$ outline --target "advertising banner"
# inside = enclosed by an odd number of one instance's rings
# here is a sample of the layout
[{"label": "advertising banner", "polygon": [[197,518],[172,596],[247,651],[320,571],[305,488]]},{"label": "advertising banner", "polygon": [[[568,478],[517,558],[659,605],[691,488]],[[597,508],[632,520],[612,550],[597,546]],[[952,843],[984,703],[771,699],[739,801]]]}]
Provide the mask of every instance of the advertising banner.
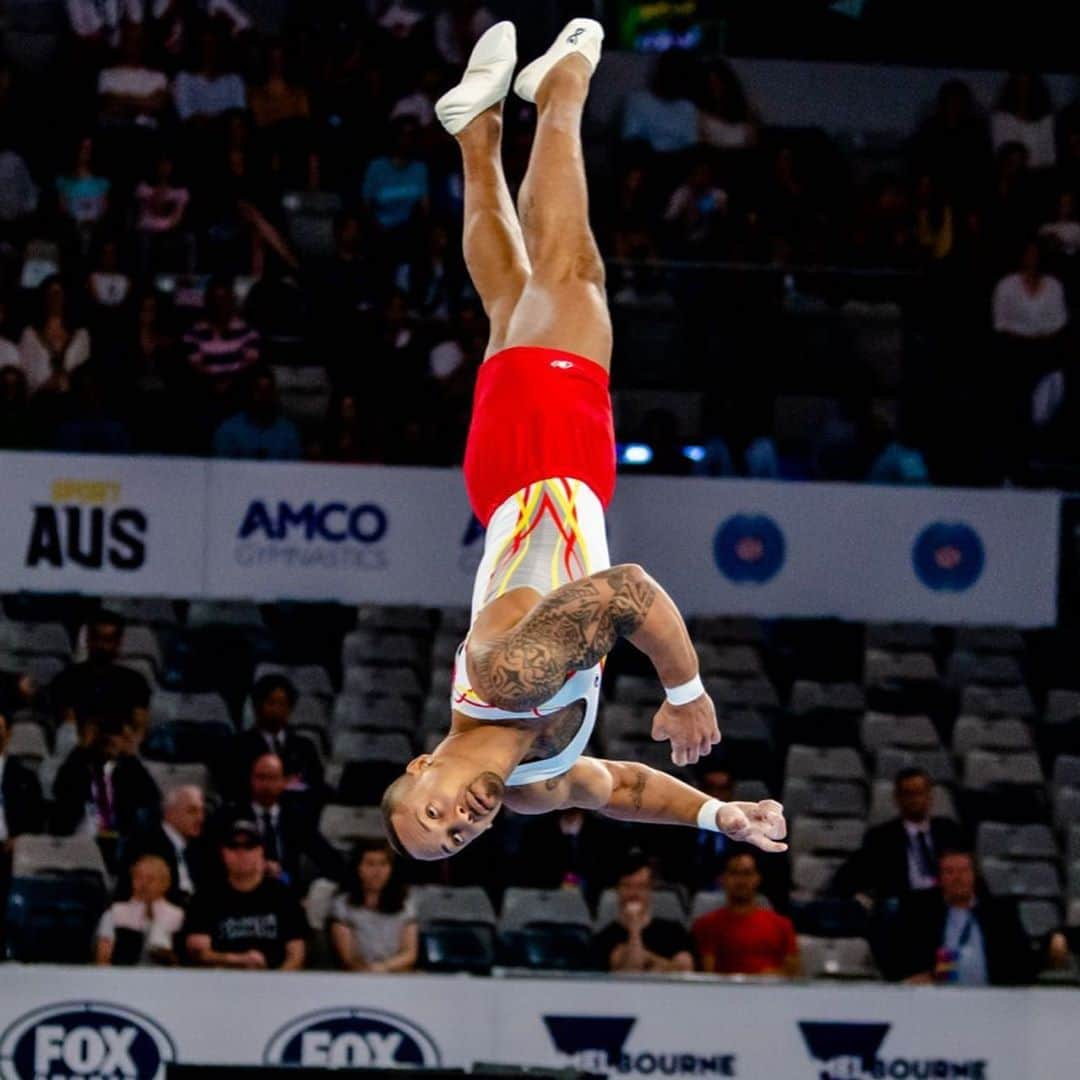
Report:
[{"label": "advertising banner", "polygon": [[466,976],[351,976],[319,973],[287,974],[4,966],[0,970],[0,1076],[5,1080],[57,1080],[61,1077],[160,1080],[166,1063],[245,1065],[468,1067],[477,1062],[586,1069],[614,1076],[738,1077],[756,1080],[850,1080],[936,1078],[995,1080],[1073,1075],[1080,1048],[1080,1031],[1072,1021],[1078,995],[1068,990],[972,990],[829,984],[749,984],[701,979],[681,981],[611,978],[473,978]]},{"label": "advertising banner", "polygon": [[202,593],[204,576],[206,463],[165,459],[43,454],[0,454],[0,493],[5,511],[0,516],[0,586],[4,591],[83,592],[88,594],[190,596]]}]

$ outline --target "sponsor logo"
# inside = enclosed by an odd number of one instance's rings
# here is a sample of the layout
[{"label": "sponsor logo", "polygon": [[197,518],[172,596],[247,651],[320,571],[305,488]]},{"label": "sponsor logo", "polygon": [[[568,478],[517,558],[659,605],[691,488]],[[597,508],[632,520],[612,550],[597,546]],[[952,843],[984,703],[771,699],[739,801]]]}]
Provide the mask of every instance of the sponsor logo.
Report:
[{"label": "sponsor logo", "polygon": [[100,1080],[164,1080],[166,1063],[176,1060],[175,1048],[169,1036],[155,1021],[129,1008],[96,1002],[70,1002],[40,1008],[22,1017],[9,1027],[0,1038],[0,1076],[5,1080],[70,1080],[84,1078]]},{"label": "sponsor logo", "polygon": [[50,485],[49,501],[32,506],[32,521],[25,554],[26,568],[48,567],[58,569],[69,566],[90,570],[136,571],[142,568],[146,562],[148,523],[146,513],[139,507],[124,505],[121,483],[112,481],[57,479]]},{"label": "sponsor logo", "polygon": [[429,1035],[410,1021],[386,1012],[366,1009],[342,1008],[321,1010],[301,1017],[274,1035],[264,1054],[264,1065],[379,1068],[440,1066],[441,1062],[439,1050]]},{"label": "sponsor logo", "polygon": [[381,545],[389,532],[390,520],[386,509],[374,503],[351,504],[341,501],[296,503],[255,499],[248,504],[237,532],[234,553],[236,563],[244,568],[278,566],[301,569],[310,568],[368,570],[385,569],[388,556]]},{"label": "sponsor logo", "polygon": [[629,1074],[645,1076],[656,1074],[662,1075],[736,1077],[736,1055],[721,1052],[711,1055],[684,1052],[677,1049],[643,1048],[632,1042],[631,1037],[637,1022],[635,1017],[615,1016],[544,1016],[543,1020],[555,1048],[575,1070],[587,1072]]},{"label": "sponsor logo", "polygon": [[566,40],[568,44],[576,45],[585,32],[585,27],[579,27],[570,34]]},{"label": "sponsor logo", "polygon": [[714,539],[714,560],[721,573],[734,584],[763,585],[777,576],[783,567],[786,556],[786,542],[783,532],[773,519],[763,514],[736,514],[722,523]]},{"label": "sponsor logo", "polygon": [[915,540],[912,553],[913,566],[917,577],[928,589],[940,592],[963,592],[974,586],[981,576],[985,566],[985,548],[977,532],[967,524],[960,522],[936,522],[923,529]]},{"label": "sponsor logo", "polygon": [[923,1078],[949,1080],[989,1080],[988,1063],[983,1059],[939,1059],[903,1056],[881,1056],[881,1049],[892,1026],[887,1023],[865,1022],[824,1022],[802,1021],[799,1026],[805,1045],[818,1070],[814,1075],[817,1080],[914,1080]]},{"label": "sponsor logo", "polygon": [[574,363],[567,360],[555,360],[550,363],[551,368],[566,370],[574,367]]}]

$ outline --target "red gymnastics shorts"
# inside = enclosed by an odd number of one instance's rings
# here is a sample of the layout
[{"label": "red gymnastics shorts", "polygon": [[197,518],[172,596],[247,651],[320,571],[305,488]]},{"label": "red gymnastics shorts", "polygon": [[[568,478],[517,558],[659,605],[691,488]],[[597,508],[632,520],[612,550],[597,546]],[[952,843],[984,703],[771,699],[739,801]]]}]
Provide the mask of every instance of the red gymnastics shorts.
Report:
[{"label": "red gymnastics shorts", "polygon": [[530,484],[554,477],[574,478],[586,483],[606,509],[614,493],[616,465],[613,417],[608,374],[597,362],[574,354],[542,347],[513,347],[497,353],[482,363],[475,387],[473,411],[464,464],[466,488],[475,514],[485,527],[500,504]]}]

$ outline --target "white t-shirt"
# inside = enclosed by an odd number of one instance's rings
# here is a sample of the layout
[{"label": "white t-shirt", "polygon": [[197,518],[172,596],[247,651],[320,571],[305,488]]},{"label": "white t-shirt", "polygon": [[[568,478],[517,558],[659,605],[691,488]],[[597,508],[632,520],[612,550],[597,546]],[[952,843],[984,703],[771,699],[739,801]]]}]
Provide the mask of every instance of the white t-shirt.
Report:
[{"label": "white t-shirt", "polygon": [[390,914],[354,905],[346,894],[340,894],[334,902],[331,913],[331,919],[346,926],[351,930],[356,950],[365,963],[369,964],[388,960],[400,951],[402,931],[405,926],[416,921],[416,915],[412,903],[408,899],[400,912]]},{"label": "white t-shirt", "polygon": [[1064,290],[1060,281],[1049,275],[1043,276],[1035,293],[1028,291],[1021,273],[1014,273],[1003,278],[994,289],[992,306],[994,331],[1001,333],[1010,333],[1020,337],[1035,338],[1049,336],[1063,329],[1069,321]]},{"label": "white t-shirt", "polygon": [[168,90],[168,80],[163,72],[144,67],[118,66],[103,70],[100,74],[98,82],[98,93],[102,95],[107,94],[143,98]]},{"label": "white t-shirt", "polygon": [[391,120],[403,117],[413,118],[420,126],[425,128],[431,126],[436,118],[433,104],[426,94],[418,91],[400,98],[392,109],[390,116]]},{"label": "white t-shirt", "polygon": [[0,368],[11,366],[19,367],[20,363],[18,347],[11,341],[4,337],[0,337]]},{"label": "white t-shirt", "polygon": [[702,140],[705,144],[720,149],[736,150],[751,147],[754,143],[754,127],[746,122],[733,123],[705,112],[700,112],[698,119]]},{"label": "white t-shirt", "polygon": [[1049,114],[1037,122],[1026,122],[1010,113],[998,111],[992,115],[991,124],[992,139],[995,152],[1007,143],[1016,142],[1026,147],[1029,155],[1029,165],[1032,169],[1049,168],[1056,164],[1056,148],[1054,134],[1054,116]]},{"label": "white t-shirt", "polygon": [[172,950],[174,936],[182,927],[185,915],[181,908],[162,898],[151,905],[152,915],[148,915],[145,902],[134,900],[114,903],[102,916],[97,931],[97,938],[111,941],[115,940],[117,930],[124,929],[144,935],[144,959],[149,949]]},{"label": "white t-shirt", "polygon": [[1063,253],[1071,256],[1080,251],[1080,221],[1054,221],[1040,227],[1039,232],[1040,236],[1053,237]]},{"label": "white t-shirt", "polygon": [[[33,327],[27,327],[24,331],[19,343],[19,365],[26,375],[30,392],[34,393],[46,382],[52,373],[49,353]],[[79,328],[73,334],[63,355],[62,364],[64,371],[69,373],[87,361],[90,354],[90,339],[86,328]]]},{"label": "white t-shirt", "polygon": [[246,106],[246,97],[244,83],[238,74],[222,74],[212,78],[197,72],[180,72],[175,79],[173,91],[177,113],[181,120],[185,121],[195,116],[217,116],[231,110],[243,110]]}]

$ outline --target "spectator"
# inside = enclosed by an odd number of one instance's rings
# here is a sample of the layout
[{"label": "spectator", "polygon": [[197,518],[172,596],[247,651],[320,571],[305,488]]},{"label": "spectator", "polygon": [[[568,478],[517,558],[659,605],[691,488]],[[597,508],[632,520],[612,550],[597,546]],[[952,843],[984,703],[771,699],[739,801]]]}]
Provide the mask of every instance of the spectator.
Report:
[{"label": "spectator", "polygon": [[99,98],[101,122],[104,126],[141,129],[156,128],[169,102],[168,80],[165,74],[146,65],[143,56],[143,28],[136,24],[128,24],[122,30],[120,63],[101,71],[97,86]]},{"label": "spectator", "polygon": [[322,762],[311,741],[298,733],[288,725],[298,699],[297,689],[288,678],[279,674],[267,674],[259,678],[252,687],[250,696],[254,713],[254,726],[236,737],[234,756],[241,788],[247,784],[252,763],[264,753],[276,754],[283,763],[287,787],[289,791],[309,792],[321,799],[324,785]]},{"label": "spectator", "polygon": [[639,858],[628,863],[617,883],[618,910],[617,921],[610,924],[594,936],[592,946],[597,965],[602,970],[617,972],[687,972],[693,970],[692,942],[681,924],[654,918],[652,912],[653,883],[651,867]]},{"label": "spectator", "polygon": [[143,8],[141,0],[67,0],[67,11],[70,26],[75,35],[85,42],[98,42],[112,46],[117,45],[126,21],[141,21]]},{"label": "spectator", "polygon": [[491,11],[478,0],[450,0],[436,16],[434,22],[434,40],[436,49],[447,64],[457,68],[463,67],[474,45],[481,35],[495,23],[495,18]]},{"label": "spectator", "polygon": [[272,42],[266,48],[266,79],[261,85],[251,88],[248,93],[249,106],[256,129],[267,130],[309,120],[310,104],[307,90],[289,78],[286,50],[282,42]]},{"label": "spectator", "polygon": [[641,141],[658,154],[671,153],[686,150],[694,146],[698,140],[698,112],[686,92],[686,60],[678,51],[670,51],[658,57],[650,88],[630,93],[624,108],[622,127],[622,137],[625,142]]},{"label": "spectator", "polygon": [[36,213],[39,201],[39,191],[21,154],[11,146],[5,133],[0,127],[0,231],[0,237],[7,238],[15,227],[22,225]]},{"label": "spectator", "polygon": [[153,964],[172,965],[178,962],[173,939],[184,923],[184,910],[167,899],[172,882],[168,864],[157,855],[143,855],[134,864],[131,871],[132,895],[130,899],[114,902],[102,916],[97,931],[94,961],[99,965],[138,965]]},{"label": "spectator", "polygon": [[61,210],[75,225],[83,235],[83,251],[89,247],[89,235],[94,226],[103,221],[110,207],[111,180],[95,172],[95,150],[93,138],[84,135],[78,143],[71,173],[57,178],[56,187]]},{"label": "spectator", "polygon": [[913,148],[914,172],[930,174],[946,196],[965,212],[971,208],[984,184],[984,178],[989,173],[992,161],[989,136],[968,84],[958,79],[944,82],[939,91],[934,112],[922,126],[915,139]]},{"label": "spectator", "polygon": [[699,139],[705,145],[721,150],[745,150],[753,147],[757,141],[757,123],[737,74],[728,62],[716,59],[705,71],[698,112]]},{"label": "spectator", "polygon": [[260,831],[252,821],[238,820],[231,823],[223,838],[221,854],[226,879],[218,885],[208,885],[197,892],[188,911],[183,931],[188,957],[198,966],[256,970],[302,970],[306,955],[307,922],[299,903],[286,886],[268,873]]},{"label": "spectator", "polygon": [[239,75],[223,70],[221,62],[222,44],[216,31],[208,28],[200,36],[200,65],[195,71],[182,70],[174,79],[173,94],[177,113],[181,121],[202,127],[234,110],[242,111],[246,104],[244,83]]},{"label": "spectator", "polygon": [[338,896],[331,912],[330,939],[337,961],[344,970],[387,973],[406,972],[415,969],[418,953],[418,931],[415,912],[407,899],[405,886],[398,876],[392,851],[385,839],[361,843],[351,860],[354,873],[347,892]]},{"label": "spectator", "polygon": [[1031,239],[1024,247],[1019,270],[1004,277],[996,286],[993,296],[993,324],[995,332],[1013,339],[1020,339],[1025,342],[1049,342],[1064,329],[1069,319],[1062,282],[1043,272],[1041,251],[1037,241]]},{"label": "spectator", "polygon": [[940,858],[940,887],[911,896],[905,901],[892,934],[885,971],[888,978],[914,984],[947,983],[965,986],[1024,985],[1034,978],[1034,959],[1013,904],[984,897],[977,894],[974,857],[968,852],[944,850]]},{"label": "spectator", "polygon": [[[34,447],[39,430],[30,412],[27,377],[20,367],[7,364],[0,366],[0,450],[26,450]],[[0,342],[1,349],[5,342]]]},{"label": "spectator", "polygon": [[1054,118],[1049,92],[1042,77],[1030,72],[1017,72],[1009,76],[1003,87],[991,119],[992,142],[995,152],[1010,143],[1019,143],[1027,149],[1030,168],[1037,170],[1054,167],[1056,159]]},{"label": "spectator", "polygon": [[131,440],[127,431],[108,409],[101,377],[95,365],[87,363],[72,373],[70,384],[72,413],[57,426],[55,443],[56,449],[71,453],[122,454],[131,451]]},{"label": "spectator", "polygon": [[140,744],[149,724],[150,686],[141,674],[118,663],[124,636],[124,619],[108,611],[99,611],[87,624],[87,659],[59,673],[49,689],[60,724],[76,724],[76,714],[84,714],[97,706],[122,714],[132,726],[137,740]]},{"label": "spectator", "polygon": [[13,839],[24,833],[38,833],[42,831],[44,820],[44,808],[41,789],[36,774],[20,762],[8,756],[6,751],[10,736],[10,722],[6,713],[0,710],[0,886],[4,880],[5,865],[10,869],[9,861]]},{"label": "spectator", "polygon": [[927,172],[917,178],[914,194],[914,222],[915,238],[925,260],[939,260],[947,258],[954,252],[959,224],[952,204],[942,187],[938,185],[931,173]]},{"label": "spectator", "polygon": [[422,130],[427,131],[433,127],[436,118],[434,106],[444,87],[445,80],[442,68],[438,63],[429,63],[423,69],[415,89],[398,100],[390,112],[391,121],[404,117],[412,118]]},{"label": "spectator", "polygon": [[647,170],[640,164],[633,164],[626,171],[622,178],[613,212],[613,243],[616,256],[622,259],[647,259],[656,255],[653,232],[656,224],[656,214],[649,191]]},{"label": "spectator", "polygon": [[65,393],[69,390],[69,374],[89,359],[91,346],[90,337],[85,327],[74,325],[72,313],[69,308],[67,291],[59,276],[52,276],[43,281],[37,290],[37,311],[34,319],[25,329],[19,341],[19,365],[26,377],[30,392]]},{"label": "spectator", "polygon": [[323,431],[317,442],[314,455],[318,460],[337,463],[380,463],[384,457],[379,435],[377,418],[373,415],[362,415],[359,394],[344,392],[334,397],[330,403]]},{"label": "spectator", "polygon": [[933,889],[937,884],[937,860],[940,853],[963,844],[963,834],[959,827],[948,819],[932,815],[933,786],[930,776],[919,768],[905,768],[896,775],[893,792],[900,816],[868,830],[861,846],[838,871],[831,890],[841,896],[856,895],[866,904],[904,896],[911,892]]},{"label": "spectator", "polygon": [[693,166],[684,182],[673,193],[664,214],[664,221],[670,229],[673,252],[677,257],[692,258],[716,254],[720,239],[719,233],[728,210],[728,194],[715,181],[714,169],[710,162],[702,160]]},{"label": "spectator", "polygon": [[189,351],[188,359],[193,370],[211,382],[213,388],[223,393],[232,386],[235,376],[254,366],[259,361],[259,342],[257,333],[237,314],[233,285],[229,279],[220,278],[212,281],[207,289],[205,303],[206,318],[198,321],[184,337],[184,342]]},{"label": "spectator", "polygon": [[[117,310],[124,308],[131,295],[132,284],[131,277],[121,269],[119,242],[111,237],[103,240],[98,251],[97,264],[88,277],[88,290],[90,302],[98,309],[95,313],[99,323],[103,322],[108,326],[116,315],[124,313]],[[94,338],[100,342],[101,334],[96,328]],[[105,334],[106,339],[119,335]]]},{"label": "spectator", "polygon": [[417,213],[427,213],[430,196],[428,166],[416,156],[417,125],[413,119],[401,118],[392,124],[391,141],[392,149],[388,155],[375,158],[368,166],[363,179],[362,198],[376,225],[386,234],[400,235],[409,225]]},{"label": "spectator", "polygon": [[132,856],[137,860],[144,856],[155,856],[162,860],[170,874],[169,901],[181,907],[186,907],[197,890],[205,885],[208,872],[208,862],[204,838],[205,812],[205,798],[201,789],[193,785],[182,785],[168,791],[164,797],[162,820],[137,835],[132,842]]},{"label": "spectator", "polygon": [[751,851],[734,851],[728,858],[719,882],[725,895],[725,905],[696,919],[692,929],[701,971],[715,974],[780,975],[793,978],[800,973],[799,950],[794,928],[790,920],[763,906],[760,892],[761,878],[756,857]]},{"label": "spectator", "polygon": [[411,307],[424,319],[445,322],[449,321],[452,309],[459,304],[466,287],[458,259],[451,251],[451,240],[446,226],[437,222],[432,225],[427,238],[427,248],[418,258],[399,267],[396,274],[396,284],[407,296]]},{"label": "spectator", "polygon": [[224,422],[214,435],[213,450],[215,456],[225,458],[282,461],[297,461],[303,456],[299,433],[294,423],[281,414],[275,377],[270,367],[257,367],[248,374],[247,402],[244,409]]},{"label": "spectator", "polygon": [[60,836],[84,833],[114,841],[125,841],[159,813],[161,800],[160,791],[141,760],[132,751],[135,735],[129,713],[115,706],[87,707],[79,716],[81,744],[73,748],[58,771],[54,785],[54,803],[52,815],[52,831]]},{"label": "spectator", "polygon": [[1075,192],[1064,188],[1058,195],[1054,219],[1042,225],[1039,231],[1040,238],[1051,245],[1053,249],[1070,258],[1080,252],[1080,222],[1077,217]]},{"label": "spectator", "polygon": [[314,866],[320,876],[337,881],[343,880],[344,869],[341,857],[318,830],[318,804],[303,792],[287,791],[287,780],[282,759],[275,753],[265,752],[251,762],[247,798],[225,812],[223,820],[238,818],[254,822],[260,831],[267,874],[299,892],[310,879],[309,865]]},{"label": "spectator", "polygon": [[174,183],[175,164],[171,155],[166,152],[158,155],[155,165],[153,183],[143,181],[136,187],[137,221],[143,268],[147,270],[179,269],[184,268],[190,254],[183,238],[178,235],[190,201],[190,193],[187,187]]}]

